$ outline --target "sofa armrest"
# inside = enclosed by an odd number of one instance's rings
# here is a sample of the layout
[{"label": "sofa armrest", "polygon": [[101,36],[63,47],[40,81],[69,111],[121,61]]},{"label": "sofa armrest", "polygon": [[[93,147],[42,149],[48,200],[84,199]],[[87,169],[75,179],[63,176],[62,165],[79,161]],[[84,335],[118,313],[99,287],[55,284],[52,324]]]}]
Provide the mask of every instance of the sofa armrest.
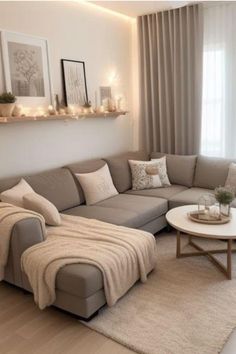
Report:
[{"label": "sofa armrest", "polygon": [[30,247],[40,242],[44,241],[44,235],[41,224],[39,220],[35,218],[28,218],[17,222],[12,229],[10,246],[8,260],[7,265],[5,269],[5,280],[17,286],[25,288],[24,284],[26,277],[22,275],[21,266],[21,257],[24,251]]}]

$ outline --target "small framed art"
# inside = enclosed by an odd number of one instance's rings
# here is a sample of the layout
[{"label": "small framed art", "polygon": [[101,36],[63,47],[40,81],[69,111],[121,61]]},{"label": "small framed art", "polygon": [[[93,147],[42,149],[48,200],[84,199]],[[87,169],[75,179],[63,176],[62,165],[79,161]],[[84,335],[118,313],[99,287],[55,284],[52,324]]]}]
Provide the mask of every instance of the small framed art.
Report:
[{"label": "small framed art", "polygon": [[63,85],[65,102],[66,106],[71,105],[77,105],[81,106],[88,102],[87,85],[86,80],[85,63],[82,61],[78,61],[65,59],[61,59],[62,70],[63,80]]}]

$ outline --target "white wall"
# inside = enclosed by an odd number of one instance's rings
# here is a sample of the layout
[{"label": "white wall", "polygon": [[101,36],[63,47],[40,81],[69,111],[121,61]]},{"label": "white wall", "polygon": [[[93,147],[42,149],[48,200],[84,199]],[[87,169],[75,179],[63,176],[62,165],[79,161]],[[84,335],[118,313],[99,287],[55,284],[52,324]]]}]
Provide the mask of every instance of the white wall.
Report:
[{"label": "white wall", "polygon": [[[85,61],[86,65],[87,81],[89,98],[93,101],[95,90],[99,91],[99,86],[109,85],[111,74],[116,73],[116,79],[112,84],[114,93],[123,93],[127,100],[127,108],[132,112],[132,52],[132,21],[105,12],[98,8],[76,2],[40,2],[35,1],[25,2],[0,1],[0,28],[13,31],[44,37],[49,40],[51,64],[51,72],[54,92],[62,96],[62,85],[60,59],[64,58]],[[133,149],[133,124],[132,113],[128,115],[114,119],[90,119],[73,122],[60,122],[62,121],[20,123],[8,125],[0,125],[0,178],[10,176],[40,171],[75,161],[106,156]],[[4,89],[3,84],[2,70],[0,70],[0,92]]]}]

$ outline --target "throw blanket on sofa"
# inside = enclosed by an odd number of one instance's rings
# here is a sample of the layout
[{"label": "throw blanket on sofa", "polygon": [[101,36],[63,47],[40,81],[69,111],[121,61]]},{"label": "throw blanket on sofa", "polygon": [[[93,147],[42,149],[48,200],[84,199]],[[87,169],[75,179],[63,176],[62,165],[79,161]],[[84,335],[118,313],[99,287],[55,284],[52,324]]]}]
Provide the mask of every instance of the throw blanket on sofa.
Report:
[{"label": "throw blanket on sofa", "polygon": [[44,234],[45,234],[45,220],[41,215],[31,211],[18,207],[12,205],[7,203],[0,202],[0,282],[4,277],[4,269],[7,263],[11,237],[11,233],[14,226],[18,221],[29,218],[36,218],[40,220]]},{"label": "throw blanket on sofa", "polygon": [[55,300],[56,275],[60,268],[66,265],[74,263],[85,263],[93,265],[99,268],[103,275],[105,296],[109,306],[114,305],[119,298],[124,295],[133,284],[139,279],[144,283],[147,278],[147,274],[153,269],[156,262],[156,244],[154,236],[147,232],[114,225],[92,219],[75,216],[62,215],[62,224],[58,227],[47,227],[47,240],[28,249],[23,253],[22,260],[22,268],[27,275],[30,283],[33,290],[35,301],[41,309],[52,304]]}]

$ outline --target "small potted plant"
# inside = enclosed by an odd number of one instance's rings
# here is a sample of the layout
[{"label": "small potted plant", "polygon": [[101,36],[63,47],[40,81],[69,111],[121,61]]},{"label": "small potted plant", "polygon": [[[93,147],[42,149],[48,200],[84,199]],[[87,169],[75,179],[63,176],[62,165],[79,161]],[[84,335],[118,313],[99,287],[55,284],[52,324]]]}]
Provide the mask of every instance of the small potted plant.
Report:
[{"label": "small potted plant", "polygon": [[8,117],[12,116],[12,115],[15,105],[16,98],[12,93],[8,92],[5,92],[0,95],[0,116],[4,117]]},{"label": "small potted plant", "polygon": [[215,189],[215,197],[219,204],[220,209],[220,213],[223,215],[228,216],[230,215],[230,205],[234,199],[235,197],[235,190],[229,187],[219,187]]}]

